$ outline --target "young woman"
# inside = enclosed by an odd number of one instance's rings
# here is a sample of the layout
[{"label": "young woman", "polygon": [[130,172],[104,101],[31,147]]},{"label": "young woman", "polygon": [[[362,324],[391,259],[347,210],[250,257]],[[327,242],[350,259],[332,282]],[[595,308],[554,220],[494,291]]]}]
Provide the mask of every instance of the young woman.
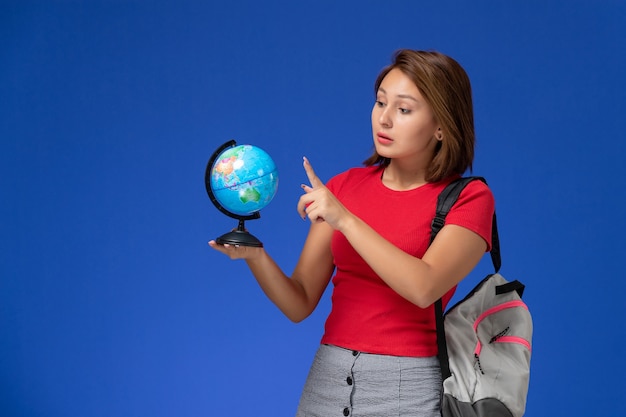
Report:
[{"label": "young woman", "polygon": [[375,83],[376,98],[371,117],[375,151],[362,168],[353,168],[334,177],[324,186],[305,157],[303,164],[310,185],[304,185],[297,212],[312,223],[300,257],[291,277],[286,276],[263,248],[237,247],[209,242],[210,246],[234,259],[244,259],[264,292],[290,320],[298,322],[311,315],[332,277],[332,308],[325,325],[325,331],[304,388],[297,413],[297,417],[314,416],[439,416],[441,378],[438,360],[433,303],[442,296],[445,304],[450,300],[458,283],[473,269],[490,245],[494,199],[486,185],[478,181],[469,184],[447,217],[445,225],[429,247],[430,229],[439,192],[450,182],[471,168],[474,151],[473,111],[470,82],[463,68],[452,58],[436,52],[401,50],[395,54],[391,64],[382,70]]}]

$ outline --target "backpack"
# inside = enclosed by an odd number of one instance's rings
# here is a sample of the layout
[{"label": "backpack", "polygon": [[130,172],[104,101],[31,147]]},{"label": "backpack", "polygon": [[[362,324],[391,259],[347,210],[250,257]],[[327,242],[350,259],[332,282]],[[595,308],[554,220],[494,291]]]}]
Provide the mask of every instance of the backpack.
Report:
[{"label": "backpack", "polygon": [[[443,382],[440,414],[444,417],[521,417],[525,411],[530,372],[531,341],[533,328],[531,314],[521,298],[525,286],[518,281],[509,282],[498,273],[501,265],[500,251],[495,212],[492,227],[492,248],[490,252],[495,273],[487,276],[463,299],[443,314],[441,298],[435,304],[438,350]],[[444,224],[446,216],[467,184],[475,180],[486,182],[483,177],[464,177],[452,182],[439,195],[435,217],[432,223],[431,242]]]}]

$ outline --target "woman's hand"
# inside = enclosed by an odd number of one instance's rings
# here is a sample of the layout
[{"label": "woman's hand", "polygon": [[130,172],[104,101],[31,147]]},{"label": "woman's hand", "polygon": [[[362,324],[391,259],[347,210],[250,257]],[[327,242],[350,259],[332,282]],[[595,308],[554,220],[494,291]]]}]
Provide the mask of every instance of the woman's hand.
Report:
[{"label": "woman's hand", "polygon": [[219,244],[212,240],[207,243],[210,247],[226,255],[231,259],[240,259],[251,260],[258,259],[262,254],[264,250],[262,247],[254,247],[237,245],[225,244]]},{"label": "woman's hand", "polygon": [[307,158],[305,156],[303,165],[311,186],[303,184],[301,186],[305,193],[300,198],[297,206],[297,210],[300,216],[304,219],[308,216],[311,221],[315,223],[324,222],[328,223],[333,229],[339,230],[345,221],[352,215],[327,188],[317,176]]}]

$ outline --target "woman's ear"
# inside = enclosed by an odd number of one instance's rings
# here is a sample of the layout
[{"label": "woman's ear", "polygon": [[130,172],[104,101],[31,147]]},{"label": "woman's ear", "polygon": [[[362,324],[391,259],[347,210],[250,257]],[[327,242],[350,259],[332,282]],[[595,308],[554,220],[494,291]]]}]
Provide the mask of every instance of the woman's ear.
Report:
[{"label": "woman's ear", "polygon": [[438,141],[442,141],[443,137],[443,133],[441,129],[442,128],[438,128],[435,137],[436,135],[436,137]]}]

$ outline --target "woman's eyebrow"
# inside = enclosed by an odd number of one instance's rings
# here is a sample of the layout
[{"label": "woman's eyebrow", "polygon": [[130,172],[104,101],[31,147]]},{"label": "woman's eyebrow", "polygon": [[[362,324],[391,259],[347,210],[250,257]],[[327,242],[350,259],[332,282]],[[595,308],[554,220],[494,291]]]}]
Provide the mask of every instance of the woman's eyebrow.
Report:
[{"label": "woman's eyebrow", "polygon": [[[408,99],[412,100],[416,102],[419,102],[416,98],[411,95],[407,94],[398,94],[397,97],[400,98],[404,99]],[[387,93],[381,86],[378,90],[384,94],[387,95]]]},{"label": "woman's eyebrow", "polygon": [[412,100],[416,102],[418,102],[418,100],[414,97],[410,95],[406,94],[400,94],[396,97],[401,98],[408,99]]}]

